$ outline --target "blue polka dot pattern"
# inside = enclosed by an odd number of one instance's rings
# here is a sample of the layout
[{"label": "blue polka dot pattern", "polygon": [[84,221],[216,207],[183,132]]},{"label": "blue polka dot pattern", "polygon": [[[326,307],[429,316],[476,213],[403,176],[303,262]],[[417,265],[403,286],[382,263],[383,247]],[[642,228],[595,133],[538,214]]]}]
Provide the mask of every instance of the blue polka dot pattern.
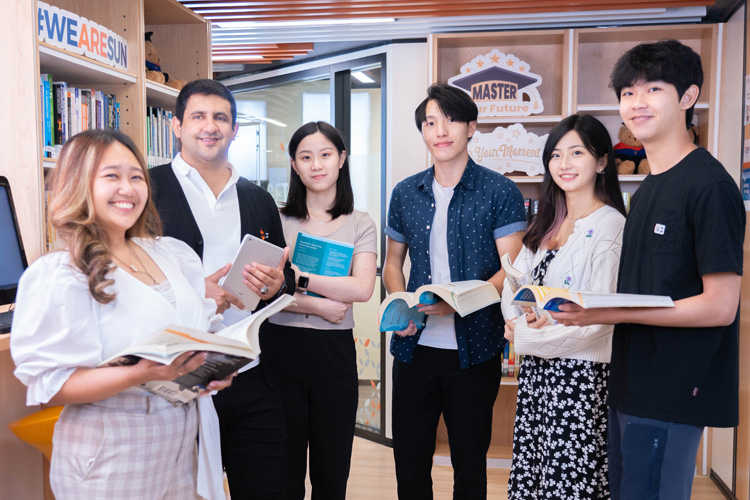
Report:
[{"label": "blue polka dot pattern", "polygon": [[[500,262],[495,243],[497,239],[525,229],[526,219],[522,195],[514,183],[502,175],[479,165],[470,160],[449,204],[447,242],[452,282],[476,279],[487,280],[500,270]],[[435,171],[433,167],[400,182],[393,190],[385,233],[389,238],[408,245],[411,268],[407,290],[413,291],[420,286],[431,282],[429,251],[430,230],[435,213],[435,204],[432,186]],[[460,362],[462,368],[488,360],[501,350],[506,342],[503,337],[504,325],[499,303],[462,318],[455,314],[456,337]],[[400,361],[411,362],[413,352],[422,330],[410,337],[392,336],[391,353]]]}]

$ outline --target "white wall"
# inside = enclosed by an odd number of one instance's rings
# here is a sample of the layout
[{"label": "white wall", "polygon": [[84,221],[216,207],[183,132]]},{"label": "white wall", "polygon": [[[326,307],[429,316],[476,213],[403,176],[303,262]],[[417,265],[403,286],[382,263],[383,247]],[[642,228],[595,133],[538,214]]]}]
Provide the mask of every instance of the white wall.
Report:
[{"label": "white wall", "polygon": [[[414,122],[414,110],[426,96],[426,89],[430,82],[428,65],[429,61],[428,46],[426,42],[411,44],[394,44],[387,47],[387,83],[386,170],[386,209],[393,188],[399,181],[427,167],[427,151],[421,136]],[[391,380],[393,358],[389,352],[390,335],[386,335],[383,347],[386,351],[386,365],[382,372],[383,379],[387,381],[385,391],[386,409],[385,434],[387,438],[392,438],[391,410],[392,405]]]}]

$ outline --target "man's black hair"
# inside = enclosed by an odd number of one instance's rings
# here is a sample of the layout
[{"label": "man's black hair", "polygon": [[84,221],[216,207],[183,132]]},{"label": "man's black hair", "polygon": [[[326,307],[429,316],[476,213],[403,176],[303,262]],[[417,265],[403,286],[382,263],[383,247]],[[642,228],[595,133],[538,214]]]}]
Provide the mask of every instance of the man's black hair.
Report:
[{"label": "man's black hair", "polygon": [[466,123],[477,120],[478,112],[477,106],[471,97],[464,91],[445,83],[433,83],[427,90],[427,96],[415,110],[415,120],[418,130],[422,132],[422,125],[426,118],[426,108],[429,101],[434,100],[438,107],[445,116],[455,121]]},{"label": "man's black hair", "polygon": [[189,98],[193,95],[212,95],[217,96],[226,100],[230,103],[232,118],[232,127],[235,126],[237,117],[236,104],[233,94],[226,86],[217,81],[209,79],[198,79],[192,81],[185,85],[178,95],[176,103],[175,117],[182,123]]},{"label": "man's black hair", "polygon": [[[648,82],[663,81],[674,86],[680,99],[691,85],[697,85],[700,94],[703,81],[703,70],[700,57],[694,50],[678,41],[673,39],[650,43],[645,43],[638,45],[627,52],[617,61],[610,77],[610,87],[614,89],[619,103],[623,87],[631,87],[639,82]],[[686,111],[686,128],[690,126],[693,116],[694,106]]]}]

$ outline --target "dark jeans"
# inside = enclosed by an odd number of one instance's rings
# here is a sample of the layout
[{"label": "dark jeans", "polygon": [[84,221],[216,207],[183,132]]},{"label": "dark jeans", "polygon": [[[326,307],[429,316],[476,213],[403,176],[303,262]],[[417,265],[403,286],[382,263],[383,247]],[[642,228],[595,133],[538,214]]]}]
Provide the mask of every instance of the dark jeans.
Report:
[{"label": "dark jeans", "polygon": [[345,500],[349,474],[358,402],[358,381],[355,345],[352,330],[320,330],[270,325],[277,356],[277,372],[286,421],[288,464],[286,474],[286,500],[303,500],[305,496],[305,482],[309,452],[310,481],[312,488],[311,499],[316,500]]},{"label": "dark jeans", "polygon": [[431,472],[439,417],[442,412],[447,427],[452,465],[454,469],[454,500],[487,499],[486,456],[491,439],[493,407],[498,392],[501,376],[501,354],[497,355],[489,360],[461,370],[457,351],[417,346],[411,364],[394,360],[393,373],[393,443],[399,499],[404,500],[429,500],[433,498]]},{"label": "dark jeans", "polygon": [[608,454],[611,495],[611,500],[690,500],[692,483],[695,472],[695,461],[697,451],[704,427],[674,423],[628,415],[610,408]]},{"label": "dark jeans", "polygon": [[232,500],[282,499],[284,487],[284,473],[286,466],[286,435],[281,398],[278,389],[271,388],[264,373],[264,364],[261,364],[237,376],[230,387],[218,392],[213,398],[220,422],[222,460],[227,476]]}]

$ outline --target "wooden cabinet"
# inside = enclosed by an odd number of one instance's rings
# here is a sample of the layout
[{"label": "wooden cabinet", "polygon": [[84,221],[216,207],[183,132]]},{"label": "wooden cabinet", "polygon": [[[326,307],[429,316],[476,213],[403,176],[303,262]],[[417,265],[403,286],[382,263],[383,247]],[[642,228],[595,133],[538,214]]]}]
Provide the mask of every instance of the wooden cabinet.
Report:
[{"label": "wooden cabinet", "polygon": [[[10,179],[23,239],[29,263],[39,257],[44,249],[44,224],[43,203],[44,187],[43,166],[54,167],[54,162],[43,161],[42,150],[43,135],[39,88],[40,74],[49,72],[56,80],[65,81],[75,86],[89,87],[115,94],[121,108],[121,130],[132,138],[143,152],[146,146],[146,105],[173,108],[178,91],[146,81],[144,67],[144,33],[152,30],[166,72],[180,79],[211,78],[210,43],[210,24],[174,0],[124,0],[113,2],[90,0],[45,0],[47,4],[76,14],[111,30],[126,40],[128,45],[128,70],[122,71],[38,41],[37,1],[0,0],[3,14],[0,18],[0,39],[4,46],[0,58],[4,71],[0,96],[0,103],[6,114],[1,126],[0,147],[3,151],[0,174]],[[13,363],[9,355],[8,335],[0,335],[0,449],[0,481],[8,498],[40,499],[43,495],[43,460],[39,452],[15,438],[7,428],[7,424],[39,408],[25,407],[25,389],[13,376]]]},{"label": "wooden cabinet", "polygon": [[[671,38],[678,39],[695,50],[702,57],[704,80],[694,119],[699,128],[699,143],[721,160],[719,107],[721,83],[723,25],[713,24],[573,29],[539,31],[430,35],[432,82],[443,82],[460,73],[460,67],[477,56],[488,54],[494,49],[506,54],[512,54],[530,65],[530,71],[542,77],[542,84],[537,87],[545,107],[542,113],[523,117],[479,118],[477,130],[484,133],[491,132],[497,126],[521,123],[527,131],[543,136],[564,117],[577,112],[594,115],[605,124],[614,143],[620,142],[617,136],[621,123],[616,95],[609,85],[610,73],[619,57],[631,48],[641,43]],[[495,404],[492,442],[487,458],[509,459],[512,455],[512,439],[517,385],[514,379],[504,379]],[[542,176],[511,176],[525,197],[537,198]],[[619,176],[623,191],[633,192],[644,177],[640,175]],[[438,434],[437,455],[449,455],[445,426],[441,423]],[[724,162],[735,179],[739,178],[739,166],[734,162]]]},{"label": "wooden cabinet", "polygon": [[[603,122],[608,129],[614,143],[620,142],[617,136],[621,123],[618,103],[613,90],[608,86],[610,73],[617,59],[625,52],[639,43],[671,38],[677,38],[701,55],[704,71],[704,83],[695,114],[699,131],[699,143],[717,156],[719,147],[717,106],[721,59],[720,44],[723,33],[722,25],[712,24],[691,25],[653,26],[618,28],[598,28],[513,32],[430,35],[430,42],[432,57],[432,81],[445,81],[460,72],[460,67],[477,56],[487,54],[494,48],[505,54],[512,54],[529,64],[532,72],[542,76],[542,83],[538,89],[545,107],[542,113],[525,117],[479,118],[478,128],[479,132],[490,132],[499,125],[507,126],[513,123],[521,123],[527,131],[543,136],[561,119],[576,112],[594,115]],[[536,198],[541,177],[508,176],[516,181],[525,197]],[[624,191],[634,191],[644,175],[629,175],[620,178]]]}]

